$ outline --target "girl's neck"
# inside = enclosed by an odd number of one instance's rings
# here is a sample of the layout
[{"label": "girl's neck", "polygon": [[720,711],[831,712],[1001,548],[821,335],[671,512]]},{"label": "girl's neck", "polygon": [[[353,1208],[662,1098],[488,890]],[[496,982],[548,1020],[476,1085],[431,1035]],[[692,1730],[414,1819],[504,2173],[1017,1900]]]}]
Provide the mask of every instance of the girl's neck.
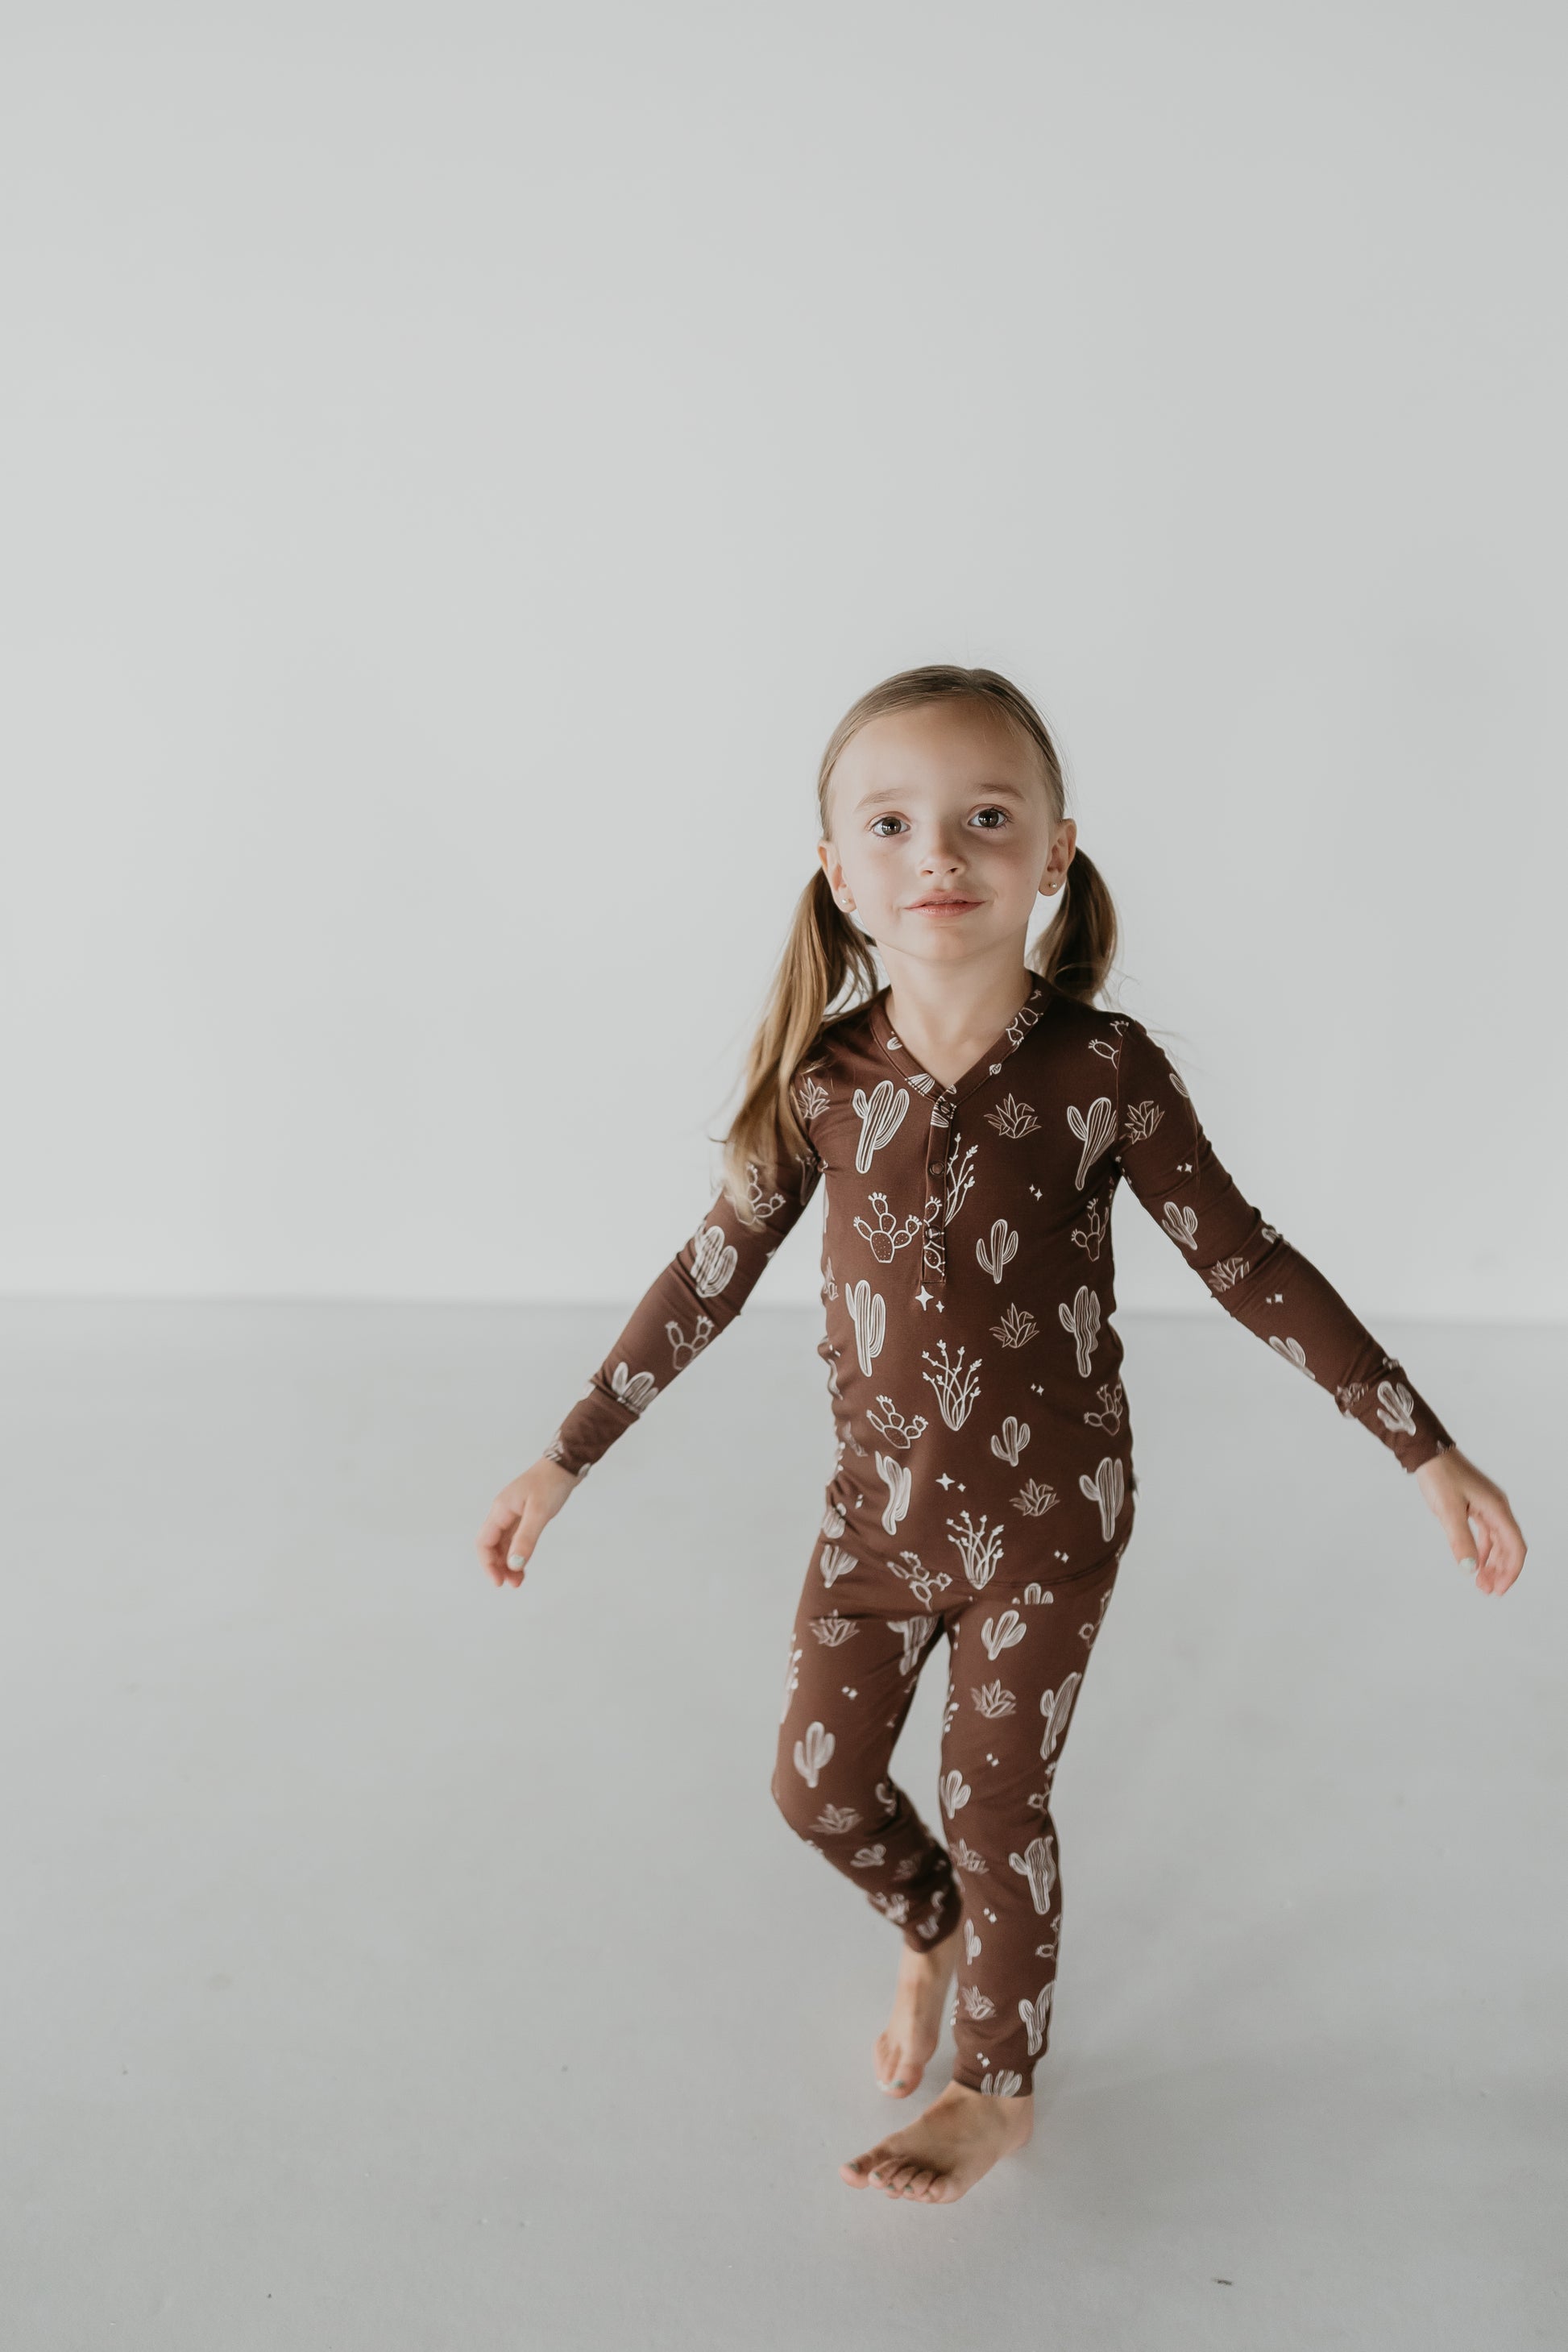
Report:
[{"label": "girl's neck", "polygon": [[985,1049],[1003,1034],[1015,1015],[1027,1001],[1037,977],[1020,961],[1016,969],[972,975],[926,965],[913,966],[888,986],[887,1017],[922,1067],[945,1087],[955,1086]]}]

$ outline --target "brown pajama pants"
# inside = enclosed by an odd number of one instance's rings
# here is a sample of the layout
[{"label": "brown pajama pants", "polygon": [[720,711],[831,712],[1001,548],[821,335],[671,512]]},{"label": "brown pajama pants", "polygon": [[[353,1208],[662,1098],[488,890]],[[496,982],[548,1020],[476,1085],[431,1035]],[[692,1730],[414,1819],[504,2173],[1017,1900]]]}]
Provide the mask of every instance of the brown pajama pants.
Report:
[{"label": "brown pajama pants", "polygon": [[[836,1601],[813,1559],[792,1632],[773,1793],[788,1823],[865,1893],[914,1948],[927,1948],[963,1921],[952,2021],[958,2053],[952,2079],[984,2094],[1026,2095],[1048,2040],[1061,1916],[1061,1870],[1050,1796],[1071,1715],[1130,1530],[1130,1514],[1112,1552],[1066,1577],[995,1582],[921,1609],[909,1587],[889,1574],[879,1591]],[[944,1638],[949,1651],[938,1796],[947,1844],[936,1838],[889,1768],[923,1664]]]}]

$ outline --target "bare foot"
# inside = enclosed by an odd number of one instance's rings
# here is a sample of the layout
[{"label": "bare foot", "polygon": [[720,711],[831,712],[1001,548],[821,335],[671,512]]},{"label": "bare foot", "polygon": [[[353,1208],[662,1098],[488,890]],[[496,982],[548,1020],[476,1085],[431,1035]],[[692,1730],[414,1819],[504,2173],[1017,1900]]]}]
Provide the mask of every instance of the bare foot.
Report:
[{"label": "bare foot", "polygon": [[960,1930],[957,1925],[947,1936],[926,1950],[903,1945],[890,2019],[876,2042],[875,2065],[879,2086],[890,2096],[907,2097],[914,2091],[939,2043],[943,2001],[955,1969]]},{"label": "bare foot", "polygon": [[988,2096],[951,2081],[914,2123],[888,2136],[870,2149],[840,2167],[841,2178],[854,2187],[877,2186],[891,2196],[931,2202],[955,2201],[1003,2156],[1026,2145],[1032,2130],[1033,2096]]}]

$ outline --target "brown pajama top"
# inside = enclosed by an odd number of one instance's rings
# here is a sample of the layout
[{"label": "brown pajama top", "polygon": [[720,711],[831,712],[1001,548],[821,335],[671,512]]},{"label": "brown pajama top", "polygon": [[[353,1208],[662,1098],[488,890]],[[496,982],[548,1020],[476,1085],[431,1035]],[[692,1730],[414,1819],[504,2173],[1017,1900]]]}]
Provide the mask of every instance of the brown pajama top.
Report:
[{"label": "brown pajama top", "polygon": [[[1455,1442],[1407,1378],[1321,1274],[1247,1202],[1212,1150],[1182,1077],[1139,1020],[1084,1004],[1037,975],[1026,1004],[952,1087],[923,1070],[890,1024],[886,990],[825,1029],[793,1087],[811,1151],[796,1170],[750,1170],[761,1230],[745,1227],[722,1192],[655,1281],[543,1453],[582,1475],[733,1318],[820,1181],[824,1192],[822,1353],[837,1432],[836,1462],[792,1639],[774,1792],[789,1818],[918,1944],[965,1922],[954,2019],[959,2080],[982,2090],[1026,2091],[1047,2034],[1061,1884],[1048,1797],[1067,1721],[1134,1513],[1131,1435],[1114,1312],[1111,1204],[1122,1179],[1224,1307],[1413,1471]],[[941,1846],[886,1769],[923,1659],[943,1633],[952,1653],[941,1787],[951,1843]]]}]

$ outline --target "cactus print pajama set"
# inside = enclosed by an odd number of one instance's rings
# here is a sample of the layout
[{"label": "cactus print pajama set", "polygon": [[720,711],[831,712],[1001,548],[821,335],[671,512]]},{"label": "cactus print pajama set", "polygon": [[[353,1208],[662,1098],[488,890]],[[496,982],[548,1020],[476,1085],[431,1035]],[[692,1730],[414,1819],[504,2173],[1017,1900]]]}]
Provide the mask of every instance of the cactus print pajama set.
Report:
[{"label": "cactus print pajama set", "polygon": [[[791,1636],[773,1793],[789,1821],[920,1949],[963,1922],[952,2016],[958,2083],[994,2095],[1026,2095],[1048,2039],[1063,1894],[1051,1793],[1069,1720],[1133,1523],[1135,1478],[1114,1308],[1110,1206],[1122,1178],[1224,1307],[1414,1470],[1455,1441],[1326,1278],[1247,1202],[1213,1151],[1182,1078],[1140,1021],[1084,1004],[1037,976],[1026,1005],[953,1087],[922,1070],[889,1020],[888,990],[825,1027],[792,1087],[811,1149],[795,1172],[750,1171],[760,1231],[745,1227],[722,1192],[647,1295],[543,1452],[580,1475],[731,1322],[820,1181],[824,1189],[822,1354],[837,1432],[836,1460]],[[943,1638],[949,1652],[939,1793],[947,1843],[933,1835],[889,1767],[923,1662]]]}]

